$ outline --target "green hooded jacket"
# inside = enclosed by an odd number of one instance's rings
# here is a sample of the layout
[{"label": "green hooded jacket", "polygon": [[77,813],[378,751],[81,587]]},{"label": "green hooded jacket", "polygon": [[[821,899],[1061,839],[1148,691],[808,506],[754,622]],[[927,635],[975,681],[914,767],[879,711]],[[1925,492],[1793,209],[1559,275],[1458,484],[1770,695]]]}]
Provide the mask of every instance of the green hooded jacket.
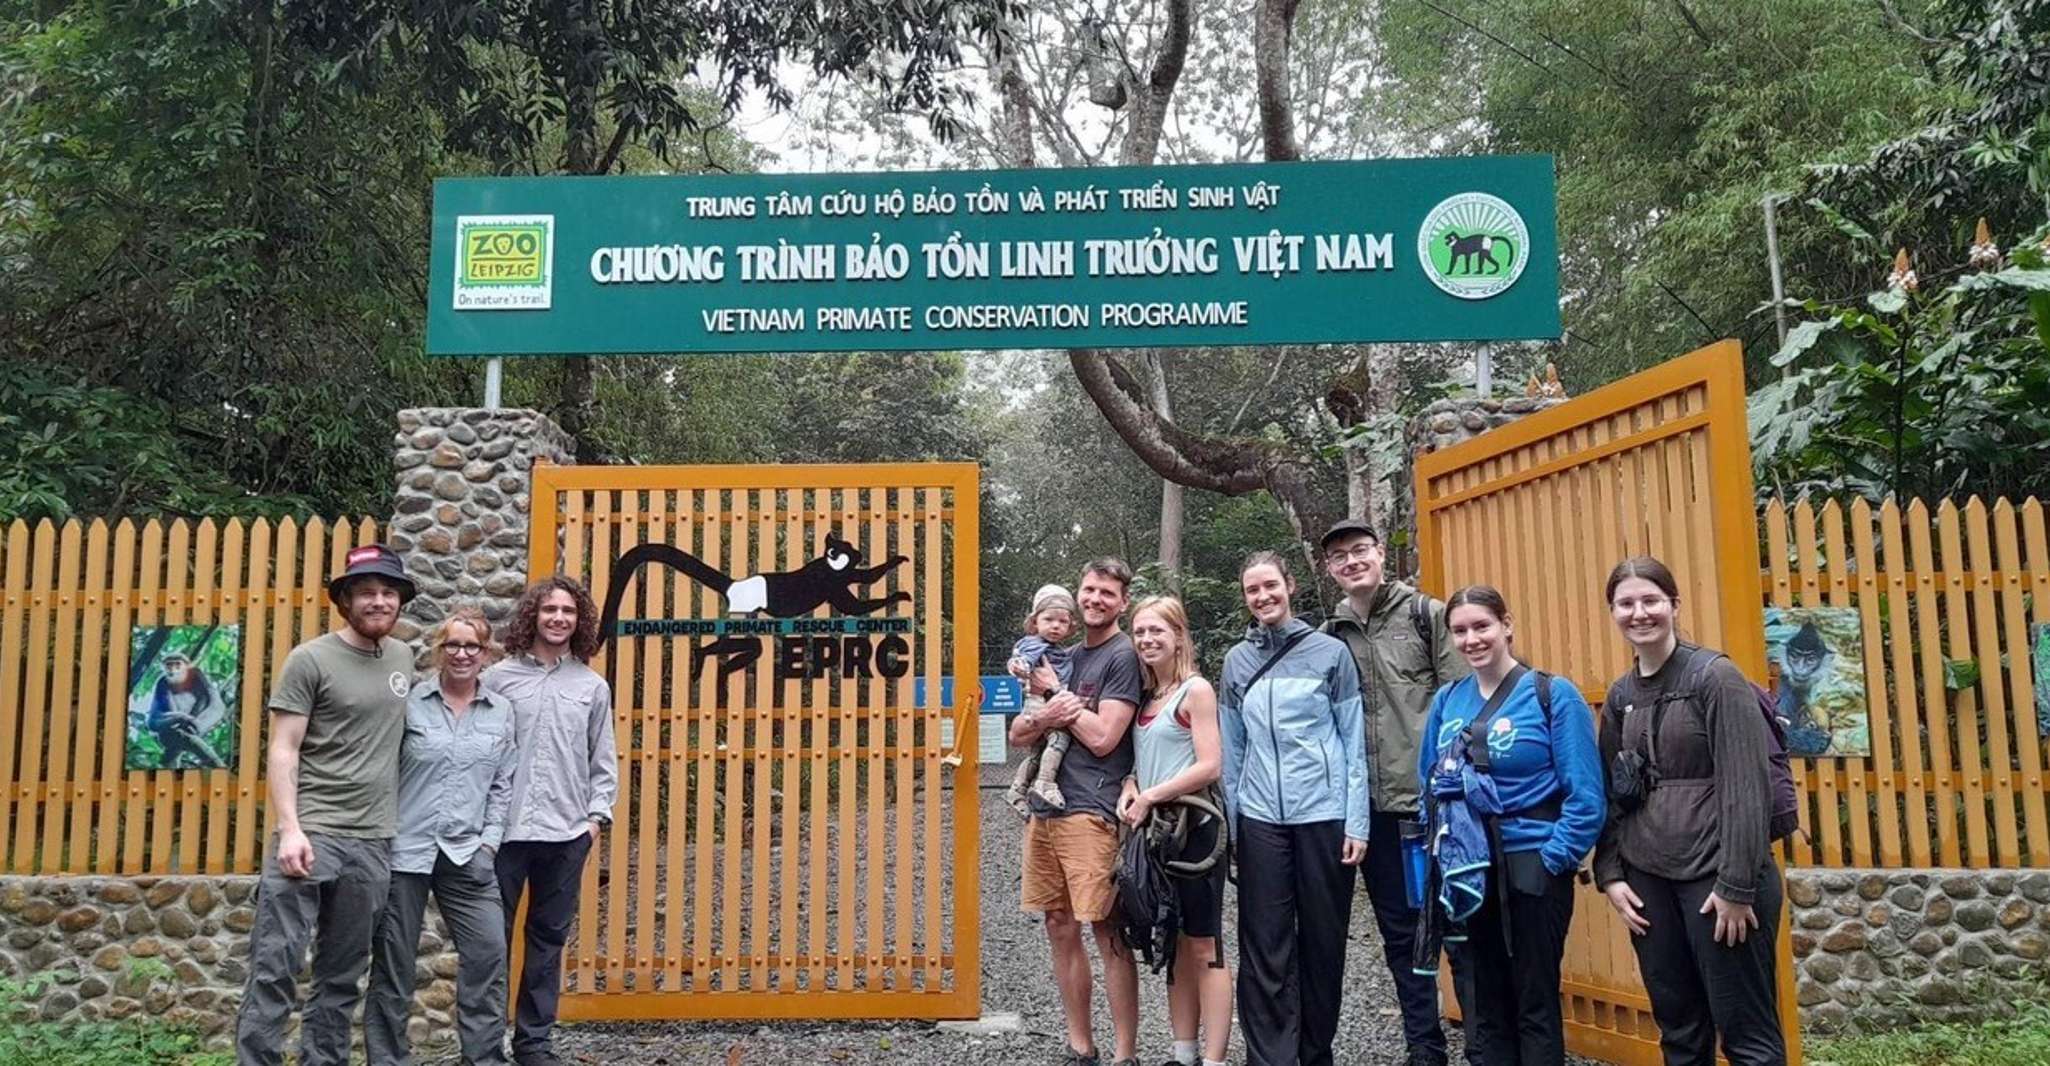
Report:
[{"label": "green hooded jacket", "polygon": [[[1406,584],[1385,580],[1377,589],[1369,611],[1363,619],[1349,597],[1343,598],[1322,630],[1344,641],[1353,656],[1360,676],[1370,768],[1370,797],[1373,812],[1413,814],[1419,809],[1420,785],[1415,771],[1431,698],[1439,687],[1467,676],[1472,671],[1449,637],[1444,605]],[[1419,630],[1414,605],[1421,600],[1431,633],[1429,647]]]}]

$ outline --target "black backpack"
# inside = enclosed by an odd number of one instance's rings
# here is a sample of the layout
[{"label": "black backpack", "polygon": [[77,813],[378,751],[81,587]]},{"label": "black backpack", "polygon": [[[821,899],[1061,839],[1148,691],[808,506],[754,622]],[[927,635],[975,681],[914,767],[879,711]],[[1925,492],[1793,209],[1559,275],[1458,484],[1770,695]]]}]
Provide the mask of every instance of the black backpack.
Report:
[{"label": "black backpack", "polygon": [[[1746,678],[1768,730],[1769,773],[1773,800],[1770,810],[1769,841],[1776,842],[1791,836],[1798,831],[1798,794],[1794,784],[1786,741],[1785,722],[1777,713],[1777,703],[1770,691]],[[1692,657],[1679,690],[1663,699],[1655,709],[1651,728],[1657,729],[1665,701],[1683,696],[1693,700],[1697,708],[1706,706],[1707,673],[1717,660],[1727,658],[1723,654],[1700,648]]]},{"label": "black backpack", "polygon": [[1116,899],[1113,913],[1114,925],[1124,946],[1144,959],[1154,973],[1171,968],[1180,927],[1179,896],[1163,863],[1157,860],[1146,829],[1125,831],[1116,872]]}]

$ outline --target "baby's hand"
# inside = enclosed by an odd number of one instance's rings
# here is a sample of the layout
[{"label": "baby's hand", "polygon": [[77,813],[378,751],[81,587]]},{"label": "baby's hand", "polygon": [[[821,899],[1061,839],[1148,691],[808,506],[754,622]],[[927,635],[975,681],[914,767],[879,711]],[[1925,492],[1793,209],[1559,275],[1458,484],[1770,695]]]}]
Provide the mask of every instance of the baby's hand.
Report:
[{"label": "baby's hand", "polygon": [[1012,657],[1006,665],[1007,672],[1020,680],[1026,679],[1030,676],[1031,668],[1024,658]]}]

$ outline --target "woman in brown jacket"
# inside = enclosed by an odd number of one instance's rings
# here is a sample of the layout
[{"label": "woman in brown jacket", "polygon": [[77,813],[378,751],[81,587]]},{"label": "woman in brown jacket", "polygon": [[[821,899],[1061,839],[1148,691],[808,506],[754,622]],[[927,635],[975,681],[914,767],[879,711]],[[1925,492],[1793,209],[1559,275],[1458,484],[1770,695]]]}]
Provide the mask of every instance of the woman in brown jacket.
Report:
[{"label": "woman in brown jacket", "polygon": [[1600,887],[1629,928],[1668,1066],[1713,1066],[1718,1041],[1732,1066],[1778,1066],[1787,1060],[1778,1018],[1775,937],[1782,905],[1781,884],[1768,847],[1772,796],[1768,727],[1751,684],[1724,655],[1678,639],[1674,622],[1680,595],[1671,571],[1656,559],[1641,555],[1621,562],[1605,585],[1613,621],[1634,652],[1634,666],[1611,686],[1602,708],[1598,741],[1610,789],[1610,818],[1596,849],[1594,867]]}]

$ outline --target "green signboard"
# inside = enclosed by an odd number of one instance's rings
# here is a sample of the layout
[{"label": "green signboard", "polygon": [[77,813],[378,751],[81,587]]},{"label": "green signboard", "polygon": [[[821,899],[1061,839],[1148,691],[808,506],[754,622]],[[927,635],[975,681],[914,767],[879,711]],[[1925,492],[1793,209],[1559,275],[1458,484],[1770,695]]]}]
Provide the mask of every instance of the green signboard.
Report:
[{"label": "green signboard", "polygon": [[921,173],[440,179],[435,189],[428,351],[445,355],[749,352],[1236,345],[1362,341],[1476,341],[1555,338],[1561,333],[1552,160],[1545,155],[1333,162]]}]

